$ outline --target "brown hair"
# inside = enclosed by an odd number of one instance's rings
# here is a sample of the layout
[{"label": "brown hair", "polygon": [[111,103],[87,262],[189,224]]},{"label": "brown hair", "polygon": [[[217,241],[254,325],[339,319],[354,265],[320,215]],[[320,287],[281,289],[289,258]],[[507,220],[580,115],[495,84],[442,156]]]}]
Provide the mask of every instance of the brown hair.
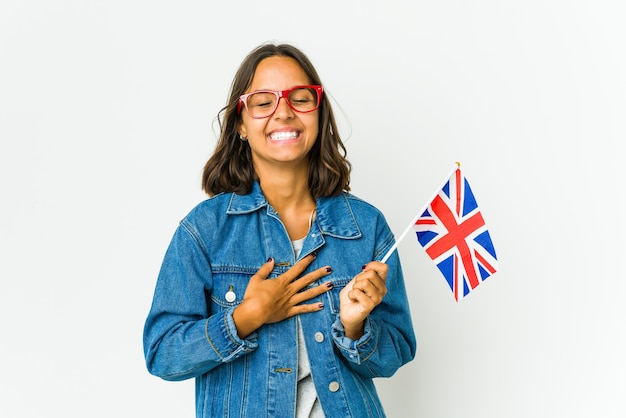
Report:
[{"label": "brown hair", "polygon": [[[254,181],[258,179],[253,167],[251,151],[247,142],[239,140],[238,127],[242,118],[237,111],[239,97],[246,92],[250,85],[257,67],[263,59],[274,56],[289,57],[296,60],[308,76],[311,84],[322,84],[317,72],[311,62],[299,49],[287,44],[263,44],[252,51],[242,62],[233,80],[227,105],[219,111],[217,118],[220,124],[220,136],[213,154],[204,166],[202,181],[202,188],[209,196],[224,192],[234,192],[238,194],[246,194],[250,192]],[[319,130],[318,139],[309,153],[309,162],[308,179],[309,189],[314,199],[324,196],[337,196],[343,191],[349,191],[351,165],[346,157],[346,149],[339,135],[329,100],[324,93],[319,108]]]}]

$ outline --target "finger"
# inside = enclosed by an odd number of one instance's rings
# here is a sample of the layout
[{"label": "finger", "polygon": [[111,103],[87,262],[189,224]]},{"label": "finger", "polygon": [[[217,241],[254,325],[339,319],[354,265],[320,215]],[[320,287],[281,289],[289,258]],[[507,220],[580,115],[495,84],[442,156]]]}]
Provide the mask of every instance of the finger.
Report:
[{"label": "finger", "polygon": [[353,289],[359,290],[365,293],[369,297],[373,299],[377,304],[381,302],[383,297],[387,294],[387,289],[384,281],[378,275],[371,271],[368,271],[358,275]]},{"label": "finger", "polygon": [[356,276],[355,286],[354,284],[355,289],[359,289],[365,292],[370,296],[374,293],[380,294],[382,295],[386,294],[386,289],[385,280],[379,276],[376,272],[372,271],[365,271]]},{"label": "finger", "polygon": [[295,291],[299,291],[305,288],[319,279],[332,273],[332,269],[330,266],[326,266],[315,270],[303,276],[291,284],[295,290]]},{"label": "finger", "polygon": [[303,304],[294,306],[290,309],[288,313],[288,317],[300,314],[304,314],[308,313],[317,312],[324,308],[324,304],[320,302],[318,303]]},{"label": "finger", "polygon": [[270,257],[257,271],[252,277],[251,280],[265,280],[270,274],[273,268],[275,263],[274,259]]},{"label": "finger", "polygon": [[363,271],[374,271],[384,282],[386,278],[388,270],[388,265],[377,261],[373,261],[363,266]]},{"label": "finger", "polygon": [[301,275],[305,270],[312,262],[316,257],[315,253],[313,253],[303,258],[297,262],[281,276],[285,282],[291,282]]},{"label": "finger", "polygon": [[333,282],[326,282],[310,289],[297,293],[292,299],[295,305],[296,305],[319,296],[327,292],[333,288]]},{"label": "finger", "polygon": [[385,292],[380,290],[373,286],[374,285],[369,284],[362,287],[355,287],[353,290],[354,294],[351,294],[352,297],[362,303],[365,299],[358,297],[363,296],[369,299],[374,305],[378,305],[382,300],[384,296]]},{"label": "finger", "polygon": [[351,300],[359,305],[360,311],[370,313],[377,304],[373,299],[369,297],[366,293],[359,289],[354,289],[349,292],[348,296]]}]

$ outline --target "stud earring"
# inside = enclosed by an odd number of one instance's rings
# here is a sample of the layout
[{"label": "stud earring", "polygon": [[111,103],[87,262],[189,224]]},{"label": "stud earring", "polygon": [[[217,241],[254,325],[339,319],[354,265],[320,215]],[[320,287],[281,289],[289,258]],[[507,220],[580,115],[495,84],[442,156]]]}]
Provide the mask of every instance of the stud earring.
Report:
[{"label": "stud earring", "polygon": [[248,137],[245,137],[240,134],[239,135],[239,139],[242,141],[246,142],[248,139]]}]

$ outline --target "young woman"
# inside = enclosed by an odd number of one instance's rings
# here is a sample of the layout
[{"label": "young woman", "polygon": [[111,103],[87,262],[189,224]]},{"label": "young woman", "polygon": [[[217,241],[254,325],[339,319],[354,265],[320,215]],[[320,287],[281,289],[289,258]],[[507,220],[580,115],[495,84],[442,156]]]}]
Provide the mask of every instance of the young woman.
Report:
[{"label": "young woman", "polygon": [[220,141],[204,169],[202,186],[209,196],[182,220],[165,255],[144,332],[144,352],[149,372],[167,380],[196,379],[196,417],[385,417],[372,378],[393,376],[397,369],[414,358],[416,345],[400,263],[395,252],[384,265],[380,261],[395,239],[382,214],[376,208],[349,193],[350,165],[319,76],[308,58],[294,46],[265,44],[252,51],[243,61],[233,81],[229,102],[222,112]]}]

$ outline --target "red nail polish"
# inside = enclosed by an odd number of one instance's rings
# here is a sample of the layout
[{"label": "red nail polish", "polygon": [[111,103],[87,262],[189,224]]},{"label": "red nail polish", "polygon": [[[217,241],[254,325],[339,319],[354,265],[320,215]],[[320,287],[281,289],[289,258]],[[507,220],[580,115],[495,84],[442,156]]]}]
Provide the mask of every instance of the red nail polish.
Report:
[{"label": "red nail polish", "polygon": [[273,261],[273,258],[271,257],[269,258],[268,258],[267,262],[269,262]]},{"label": "red nail polish", "polygon": [[326,267],[326,269],[325,269],[327,273],[331,273],[332,272],[332,268],[330,267]]}]

